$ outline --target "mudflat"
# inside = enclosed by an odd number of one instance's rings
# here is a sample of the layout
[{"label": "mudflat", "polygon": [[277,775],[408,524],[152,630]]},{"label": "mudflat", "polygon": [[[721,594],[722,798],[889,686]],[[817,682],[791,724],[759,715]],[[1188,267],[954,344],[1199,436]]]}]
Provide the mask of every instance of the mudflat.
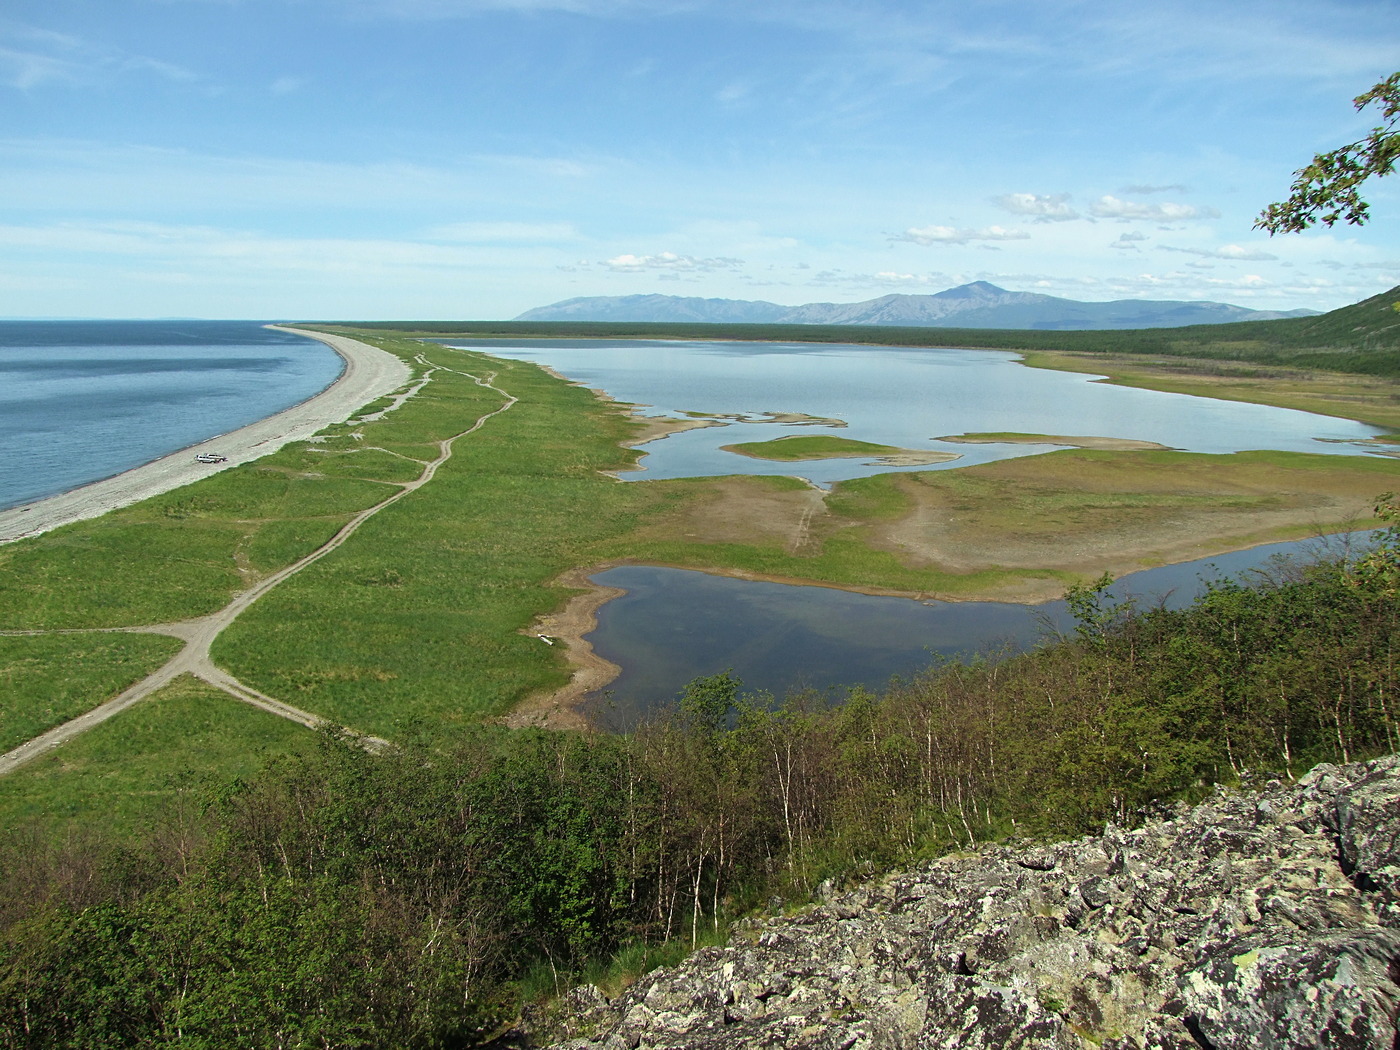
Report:
[{"label": "mudflat", "polygon": [[[332,348],[346,363],[340,378],[320,393],[296,405],[240,429],[206,440],[112,477],[32,503],[0,511],[0,544],[39,534],[76,521],[85,520],[194,482],[209,474],[265,456],[294,441],[307,439],[324,427],[347,420],[359,408],[402,387],[412,377],[409,366],[392,354],[346,336],[269,326],[319,340]],[[219,463],[200,463],[195,457],[206,454],[223,457]]]}]

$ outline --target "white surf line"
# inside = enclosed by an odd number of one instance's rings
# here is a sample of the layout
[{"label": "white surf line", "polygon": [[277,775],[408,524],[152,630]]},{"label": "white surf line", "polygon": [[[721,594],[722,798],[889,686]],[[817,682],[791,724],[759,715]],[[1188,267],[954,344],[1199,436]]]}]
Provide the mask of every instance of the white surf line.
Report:
[{"label": "white surf line", "polygon": [[[177,623],[120,629],[165,634],[187,639],[184,648],[166,664],[118,696],[0,756],[0,776],[9,773],[128,708],[187,672],[240,700],[303,725],[315,727],[330,724],[316,716],[253,690],[213,664],[208,649],[220,632],[264,594],[345,543],[366,520],[432,480],[439,466],[451,458],[454,441],[478,431],[491,419],[515,406],[520,400],[494,384],[495,372],[486,379],[453,369],[443,369],[471,378],[477,385],[494,391],[506,399],[505,404],[478,418],[470,428],[438,442],[439,456],[426,465],[418,480],[402,483],[400,490],[374,506],[358,513],[322,547],[265,579],[239,595],[223,609],[211,615]],[[367,747],[388,746],[381,738],[354,733]]]}]

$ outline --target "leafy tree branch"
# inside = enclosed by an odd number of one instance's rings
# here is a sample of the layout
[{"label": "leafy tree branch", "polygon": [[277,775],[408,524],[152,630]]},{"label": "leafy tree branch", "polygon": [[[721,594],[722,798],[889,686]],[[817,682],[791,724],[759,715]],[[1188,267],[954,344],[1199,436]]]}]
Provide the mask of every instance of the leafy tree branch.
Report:
[{"label": "leafy tree branch", "polygon": [[1267,230],[1271,234],[1301,231],[1318,222],[1330,227],[1341,219],[1350,224],[1364,224],[1368,218],[1368,203],[1360,196],[1359,187],[1368,179],[1391,174],[1400,153],[1400,72],[1396,72],[1353,100],[1358,112],[1373,103],[1380,105],[1384,123],[1377,126],[1363,139],[1314,157],[1312,163],[1296,172],[1289,197],[1284,201],[1271,204],[1259,215],[1254,228]]}]

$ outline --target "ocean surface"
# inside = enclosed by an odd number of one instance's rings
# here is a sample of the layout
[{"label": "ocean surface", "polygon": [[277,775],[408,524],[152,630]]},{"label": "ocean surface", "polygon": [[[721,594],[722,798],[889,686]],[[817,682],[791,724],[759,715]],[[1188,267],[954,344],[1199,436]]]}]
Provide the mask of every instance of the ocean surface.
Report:
[{"label": "ocean surface", "polygon": [[306,400],[331,384],[343,371],[343,361],[325,344],[306,337],[268,330],[257,321],[0,321],[0,509],[24,504],[112,476],[210,438],[235,430]]}]

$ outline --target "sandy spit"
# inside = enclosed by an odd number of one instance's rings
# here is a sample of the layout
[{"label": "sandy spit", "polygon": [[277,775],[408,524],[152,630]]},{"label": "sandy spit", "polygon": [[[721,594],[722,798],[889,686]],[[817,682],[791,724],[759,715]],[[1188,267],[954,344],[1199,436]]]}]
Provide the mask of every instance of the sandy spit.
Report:
[{"label": "sandy spit", "polygon": [[[204,441],[110,478],[28,504],[0,511],[0,544],[37,535],[66,524],[88,519],[191,483],[211,474],[267,455],[294,441],[307,439],[326,426],[348,420],[361,406],[403,387],[411,378],[411,369],[396,356],[346,336],[268,326],[319,340],[332,348],[345,362],[344,371],[333,384],[308,400],[242,428]],[[208,466],[195,461],[196,454],[212,453],[227,457],[226,463]]]},{"label": "sandy spit", "polygon": [[532,726],[554,729],[586,730],[592,727],[577,706],[587,694],[604,688],[620,674],[622,668],[597,654],[586,636],[598,627],[597,612],[607,602],[626,593],[621,589],[593,583],[588,576],[621,563],[602,563],[586,568],[574,568],[553,581],[554,586],[579,589],[583,591],[568,600],[563,609],[539,617],[526,633],[541,639],[541,643],[562,645],[571,670],[570,682],[558,690],[536,694],[523,700],[504,717],[503,723],[512,728]]}]

